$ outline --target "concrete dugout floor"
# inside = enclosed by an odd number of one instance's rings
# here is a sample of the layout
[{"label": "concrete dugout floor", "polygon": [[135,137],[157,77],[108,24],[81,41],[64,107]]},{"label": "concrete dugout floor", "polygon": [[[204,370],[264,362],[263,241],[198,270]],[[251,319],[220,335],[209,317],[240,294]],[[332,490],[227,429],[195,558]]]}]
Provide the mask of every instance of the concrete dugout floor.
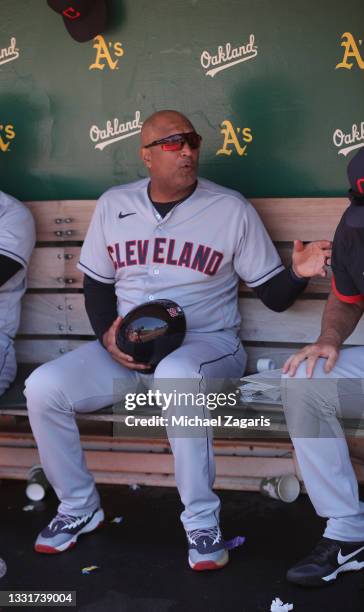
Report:
[{"label": "concrete dugout floor", "polygon": [[[84,612],[183,612],[187,611],[210,612],[268,612],[273,598],[279,596],[282,601],[294,603],[294,612],[362,612],[364,608],[364,572],[343,575],[331,586],[321,589],[305,589],[287,584],[284,577],[286,569],[296,560],[307,553],[321,535],[324,522],[316,517],[307,496],[302,496],[291,505],[264,498],[259,493],[219,492],[223,503],[222,524],[226,540],[240,534],[248,537],[243,547],[231,551],[230,564],[222,571],[199,573],[191,571],[187,564],[185,535],[179,521],[181,506],[175,489],[143,487],[135,492],[126,486],[99,486],[106,517],[105,526],[92,534],[82,536],[73,550],[55,556],[39,555],[33,551],[34,538],[56,513],[57,501],[53,493],[31,513],[21,510],[28,502],[23,481],[2,481],[0,485],[0,555],[8,564],[8,572],[0,582],[0,590],[77,590],[77,603],[76,610]],[[82,567],[98,564],[100,569],[88,575],[81,575]],[[110,523],[111,518],[122,515],[122,524]]]}]

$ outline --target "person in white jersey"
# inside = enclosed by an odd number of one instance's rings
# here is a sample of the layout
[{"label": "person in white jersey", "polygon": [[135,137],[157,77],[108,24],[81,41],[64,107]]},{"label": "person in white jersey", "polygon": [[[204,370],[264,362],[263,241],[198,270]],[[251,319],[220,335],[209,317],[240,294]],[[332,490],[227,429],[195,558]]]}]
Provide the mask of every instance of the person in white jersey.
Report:
[{"label": "person in white jersey", "polygon": [[0,394],[1,396],[15,379],[17,369],[15,352],[13,342],[16,333],[20,322],[21,299],[26,289],[26,275],[30,258],[35,242],[35,227],[32,215],[25,205],[4,192],[0,192]]},{"label": "person in white jersey", "polygon": [[[324,274],[330,243],[323,241],[304,246],[297,240],[293,253],[293,267],[285,268],[253,206],[239,193],[197,176],[201,139],[188,119],[176,111],[159,111],[146,120],[141,131],[141,156],[151,178],[112,188],[99,198],[82,248],[78,267],[84,272],[85,305],[93,328],[98,339],[38,368],[26,381],[26,394],[30,420],[44,470],[60,501],[57,516],[39,533],[34,549],[42,554],[65,551],[75,544],[79,535],[94,530],[103,520],[104,516],[92,474],[87,470],[79,441],[75,412],[95,411],[116,401],[139,385],[152,388],[156,381],[171,381],[171,387],[181,378],[193,391],[216,389],[218,380],[239,378],[244,371],[247,357],[238,335],[240,320],[237,299],[239,277],[252,287],[269,307],[279,311],[289,306],[306,285],[305,277]],[[198,435],[178,435],[167,426],[167,432],[175,459],[175,478],[184,508],[181,517],[187,536],[189,565],[195,570],[216,569],[227,565],[228,555],[219,525],[220,500],[212,489],[215,475],[211,430],[202,427]],[[115,337],[123,318],[134,306],[163,297],[174,300],[184,309],[187,322],[187,331],[183,344],[159,362],[153,375],[146,373],[145,364],[138,364],[117,349]],[[207,416],[204,406],[195,413]]]}]

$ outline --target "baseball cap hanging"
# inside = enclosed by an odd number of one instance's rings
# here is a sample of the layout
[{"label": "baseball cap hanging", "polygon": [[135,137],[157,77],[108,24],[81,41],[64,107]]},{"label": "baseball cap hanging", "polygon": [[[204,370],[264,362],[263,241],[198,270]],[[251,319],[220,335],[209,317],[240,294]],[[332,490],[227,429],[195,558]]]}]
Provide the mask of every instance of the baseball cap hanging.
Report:
[{"label": "baseball cap hanging", "polygon": [[106,25],[107,13],[106,0],[47,0],[48,5],[55,11],[63,16],[63,19],[67,29],[72,38],[78,42],[85,42],[92,39],[103,31]]}]

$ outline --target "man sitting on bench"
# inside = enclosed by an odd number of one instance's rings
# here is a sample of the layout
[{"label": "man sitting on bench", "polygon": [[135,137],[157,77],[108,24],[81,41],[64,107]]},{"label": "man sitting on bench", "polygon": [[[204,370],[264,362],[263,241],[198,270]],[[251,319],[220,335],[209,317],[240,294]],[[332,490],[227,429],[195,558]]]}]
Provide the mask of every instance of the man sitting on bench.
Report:
[{"label": "man sitting on bench", "polygon": [[[293,268],[285,268],[253,206],[238,193],[197,176],[201,138],[187,118],[175,111],[159,111],[144,122],[141,134],[141,156],[151,178],[111,188],[99,199],[82,248],[79,267],[85,274],[84,284],[86,309],[98,340],[87,344],[35,370],[26,381],[26,394],[30,421],[46,476],[53,486],[61,502],[56,516],[39,534],[35,544],[36,552],[50,554],[65,551],[75,544],[79,535],[94,530],[104,518],[93,476],[86,467],[74,413],[96,411],[119,400],[128,392],[135,392],[138,383],[150,389],[161,381],[175,389],[178,382],[191,393],[216,391],[220,380],[239,378],[245,369],[246,355],[239,338],[240,319],[237,295],[240,276],[270,308],[278,311],[289,307],[307,284],[302,278],[325,273],[325,261],[331,245],[325,241],[305,246],[297,241],[293,253]],[[166,427],[175,461],[175,478],[184,508],[181,517],[187,535],[189,564],[195,571],[222,568],[228,561],[228,554],[219,526],[220,501],[213,489],[215,470],[211,428],[201,427],[196,435],[177,435],[173,427]],[[146,366],[116,348],[116,335],[122,319],[133,308],[145,302],[168,298],[177,302],[186,314],[187,330],[183,345],[160,360],[153,374],[146,372]],[[205,417],[205,406],[194,406],[195,416]],[[181,406],[172,406],[168,413],[179,410]]]},{"label": "man sitting on bench", "polygon": [[364,312],[364,148],[361,148],[348,165],[348,175],[351,186],[349,194],[352,203],[345,212],[335,233],[332,256],[332,288],[322,318],[321,334],[315,343],[304,348],[288,359],[283,369],[285,377],[282,381],[282,396],[288,428],[294,445],[299,465],[306,488],[317,514],[328,519],[324,535],[312,552],[288,571],[287,579],[291,582],[303,585],[323,585],[336,579],[338,573],[364,568],[364,503],[359,500],[357,480],[352,466],[344,433],[338,418],[362,419],[364,411],[364,347],[357,347],[341,350],[342,344],[355,329]]}]

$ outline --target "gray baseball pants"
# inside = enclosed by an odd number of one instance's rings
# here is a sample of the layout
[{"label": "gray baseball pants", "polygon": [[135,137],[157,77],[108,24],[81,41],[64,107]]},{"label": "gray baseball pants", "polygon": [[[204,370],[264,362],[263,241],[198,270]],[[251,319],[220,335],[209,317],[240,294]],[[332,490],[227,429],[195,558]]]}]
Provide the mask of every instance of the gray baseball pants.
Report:
[{"label": "gray baseball pants", "polygon": [[[36,440],[43,468],[60,501],[59,512],[76,516],[93,511],[101,505],[93,477],[87,468],[81,446],[75,414],[81,412],[92,412],[119,401],[127,393],[135,392],[138,384],[150,389],[160,380],[164,381],[163,386],[173,389],[181,378],[190,391],[208,393],[212,388],[215,393],[223,379],[237,379],[243,374],[246,362],[246,354],[235,332],[224,331],[215,333],[187,332],[183,345],[160,362],[152,376],[128,369],[114,361],[98,341],[91,342],[53,361],[43,364],[27,378],[25,391],[31,427]],[[174,457],[176,482],[184,508],[181,518],[186,530],[214,527],[219,521],[220,500],[212,489],[215,477],[215,466],[212,444],[212,434],[209,428],[201,429],[199,436],[176,435],[167,427],[167,432]],[[193,415],[209,416],[205,407],[193,408]],[[174,413],[178,415],[179,407],[173,406]]]},{"label": "gray baseball pants", "polygon": [[343,428],[347,426],[357,427],[357,432],[364,435],[364,346],[342,350],[334,369],[327,375],[323,368],[326,360],[320,359],[316,365],[312,379],[306,379],[306,363],[300,364],[295,377],[284,376],[282,380],[282,396],[288,428],[293,442],[302,476],[309,496],[318,515],[327,518],[327,522],[324,537],[344,541],[364,541],[364,503],[359,500],[358,483],[353,469]]}]

